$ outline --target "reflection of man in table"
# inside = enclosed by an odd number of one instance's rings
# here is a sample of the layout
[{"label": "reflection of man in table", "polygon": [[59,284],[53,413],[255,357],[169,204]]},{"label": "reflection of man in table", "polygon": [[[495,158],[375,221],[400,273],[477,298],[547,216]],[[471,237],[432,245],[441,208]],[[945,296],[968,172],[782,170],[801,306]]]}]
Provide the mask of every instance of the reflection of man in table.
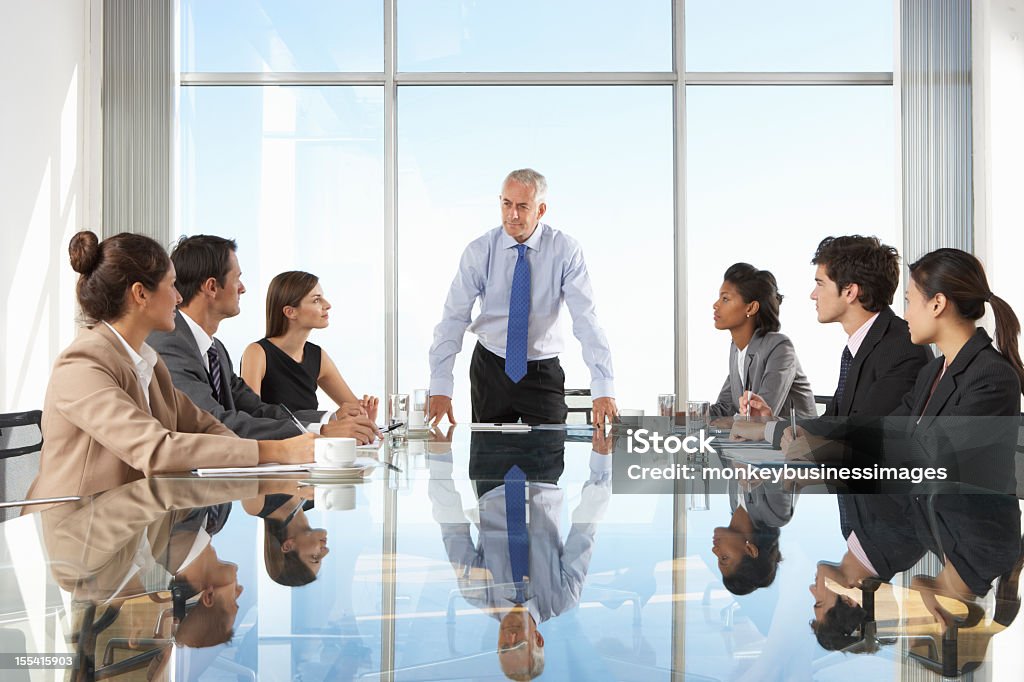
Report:
[{"label": "reflection of man in table", "polygon": [[[584,360],[592,375],[593,423],[602,423],[616,414],[611,355],[606,337],[598,323],[589,276],[579,243],[540,221],[546,211],[546,179],[531,168],[511,172],[506,178],[500,193],[502,224],[470,243],[464,252],[444,306],[442,319],[435,329],[429,357],[431,372],[429,417],[436,425],[444,415],[454,424],[451,402],[454,388],[453,367],[467,327],[479,337],[470,368],[473,422],[565,423],[567,411],[564,399],[564,375],[558,357],[564,346],[558,323],[563,300],[573,318],[573,332],[582,345]],[[481,302],[478,316],[470,319],[477,298]]]},{"label": "reflection of man in table", "polygon": [[459,590],[467,601],[499,620],[498,655],[503,670],[511,679],[532,679],[544,670],[544,638],[537,629],[538,624],[574,608],[578,603],[591,558],[597,525],[610,499],[611,459],[601,437],[591,456],[591,476],[582,486],[580,503],[572,515],[572,527],[563,543],[559,526],[565,491],[556,484],[563,468],[564,434],[560,432],[534,432],[514,436],[520,448],[518,455],[488,447],[488,439],[501,434],[474,434],[470,465],[478,497],[478,539],[474,542],[461,499],[452,482],[450,453],[431,455],[429,492],[435,520],[441,524],[443,542],[458,579]]}]

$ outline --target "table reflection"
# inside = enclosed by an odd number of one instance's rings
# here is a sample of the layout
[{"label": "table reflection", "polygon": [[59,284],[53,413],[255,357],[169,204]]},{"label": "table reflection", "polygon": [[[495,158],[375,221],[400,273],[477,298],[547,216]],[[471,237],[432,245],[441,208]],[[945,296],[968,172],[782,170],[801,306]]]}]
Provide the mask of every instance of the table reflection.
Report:
[{"label": "table reflection", "polygon": [[[949,493],[930,486],[918,495],[814,494],[814,488],[733,480],[726,495],[712,491],[692,505],[681,480],[678,494],[613,495],[611,438],[572,429],[510,434],[456,430],[381,453],[404,471],[375,470],[364,480],[325,480],[296,475],[270,480],[167,478],[137,481],[84,500],[36,512],[0,525],[0,574],[4,621],[0,628],[4,650],[78,653],[71,679],[92,679],[123,672],[127,679],[517,679],[673,680],[901,679],[908,668],[927,680],[980,667],[998,680],[1023,648],[1019,587],[1022,564],[1020,502],[1014,495],[974,494],[962,486]],[[64,671],[41,671],[30,679],[65,679]]]}]

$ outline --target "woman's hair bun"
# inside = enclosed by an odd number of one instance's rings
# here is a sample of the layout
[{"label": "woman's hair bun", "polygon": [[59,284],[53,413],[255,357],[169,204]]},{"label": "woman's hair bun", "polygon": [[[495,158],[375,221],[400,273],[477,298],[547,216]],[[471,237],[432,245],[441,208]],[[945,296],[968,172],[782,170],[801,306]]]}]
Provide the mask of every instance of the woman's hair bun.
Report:
[{"label": "woman's hair bun", "polygon": [[81,231],[74,235],[69,244],[69,252],[71,265],[74,271],[86,276],[93,272],[99,264],[100,258],[99,240],[96,234],[91,231]]}]

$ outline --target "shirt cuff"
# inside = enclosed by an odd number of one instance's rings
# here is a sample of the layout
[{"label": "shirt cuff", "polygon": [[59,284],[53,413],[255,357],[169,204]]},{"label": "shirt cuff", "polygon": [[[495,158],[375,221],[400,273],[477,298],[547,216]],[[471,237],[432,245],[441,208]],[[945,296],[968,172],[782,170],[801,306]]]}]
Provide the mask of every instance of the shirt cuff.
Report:
[{"label": "shirt cuff", "polygon": [[774,443],[774,437],[776,425],[781,423],[777,421],[773,421],[765,424],[765,429],[764,433],[765,437],[764,440],[770,443]]},{"label": "shirt cuff", "polygon": [[592,399],[602,398],[607,397],[614,398],[614,381],[610,378],[605,379],[593,379],[591,383],[591,395]]},{"label": "shirt cuff", "polygon": [[454,389],[454,378],[449,379],[432,379],[429,386],[429,394],[433,396],[437,395],[442,396],[453,397]]},{"label": "shirt cuff", "polygon": [[319,423],[315,423],[307,424],[306,427],[307,432],[312,433],[319,435],[321,433],[321,429],[324,422]]},{"label": "shirt cuff", "polygon": [[595,477],[599,478],[611,471],[613,462],[613,455],[609,454],[605,455],[592,450],[590,461],[590,471]]}]

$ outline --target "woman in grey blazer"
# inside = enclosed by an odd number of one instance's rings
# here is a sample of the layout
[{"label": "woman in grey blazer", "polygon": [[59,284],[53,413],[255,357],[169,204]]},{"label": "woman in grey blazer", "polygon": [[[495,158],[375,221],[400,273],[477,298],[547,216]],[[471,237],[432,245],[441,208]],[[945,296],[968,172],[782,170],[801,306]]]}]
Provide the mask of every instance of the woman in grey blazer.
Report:
[{"label": "woman in grey blazer", "polygon": [[758,269],[747,263],[736,263],[726,270],[718,298],[713,306],[715,329],[728,330],[732,337],[728,359],[729,373],[717,401],[710,408],[711,417],[731,417],[740,411],[739,400],[744,391],[749,390],[763,398],[772,408],[773,414],[787,415],[792,406],[798,418],[813,418],[817,416],[813,392],[789,338],[780,333],[779,309],[783,296],[778,292],[776,279],[771,272]]}]

